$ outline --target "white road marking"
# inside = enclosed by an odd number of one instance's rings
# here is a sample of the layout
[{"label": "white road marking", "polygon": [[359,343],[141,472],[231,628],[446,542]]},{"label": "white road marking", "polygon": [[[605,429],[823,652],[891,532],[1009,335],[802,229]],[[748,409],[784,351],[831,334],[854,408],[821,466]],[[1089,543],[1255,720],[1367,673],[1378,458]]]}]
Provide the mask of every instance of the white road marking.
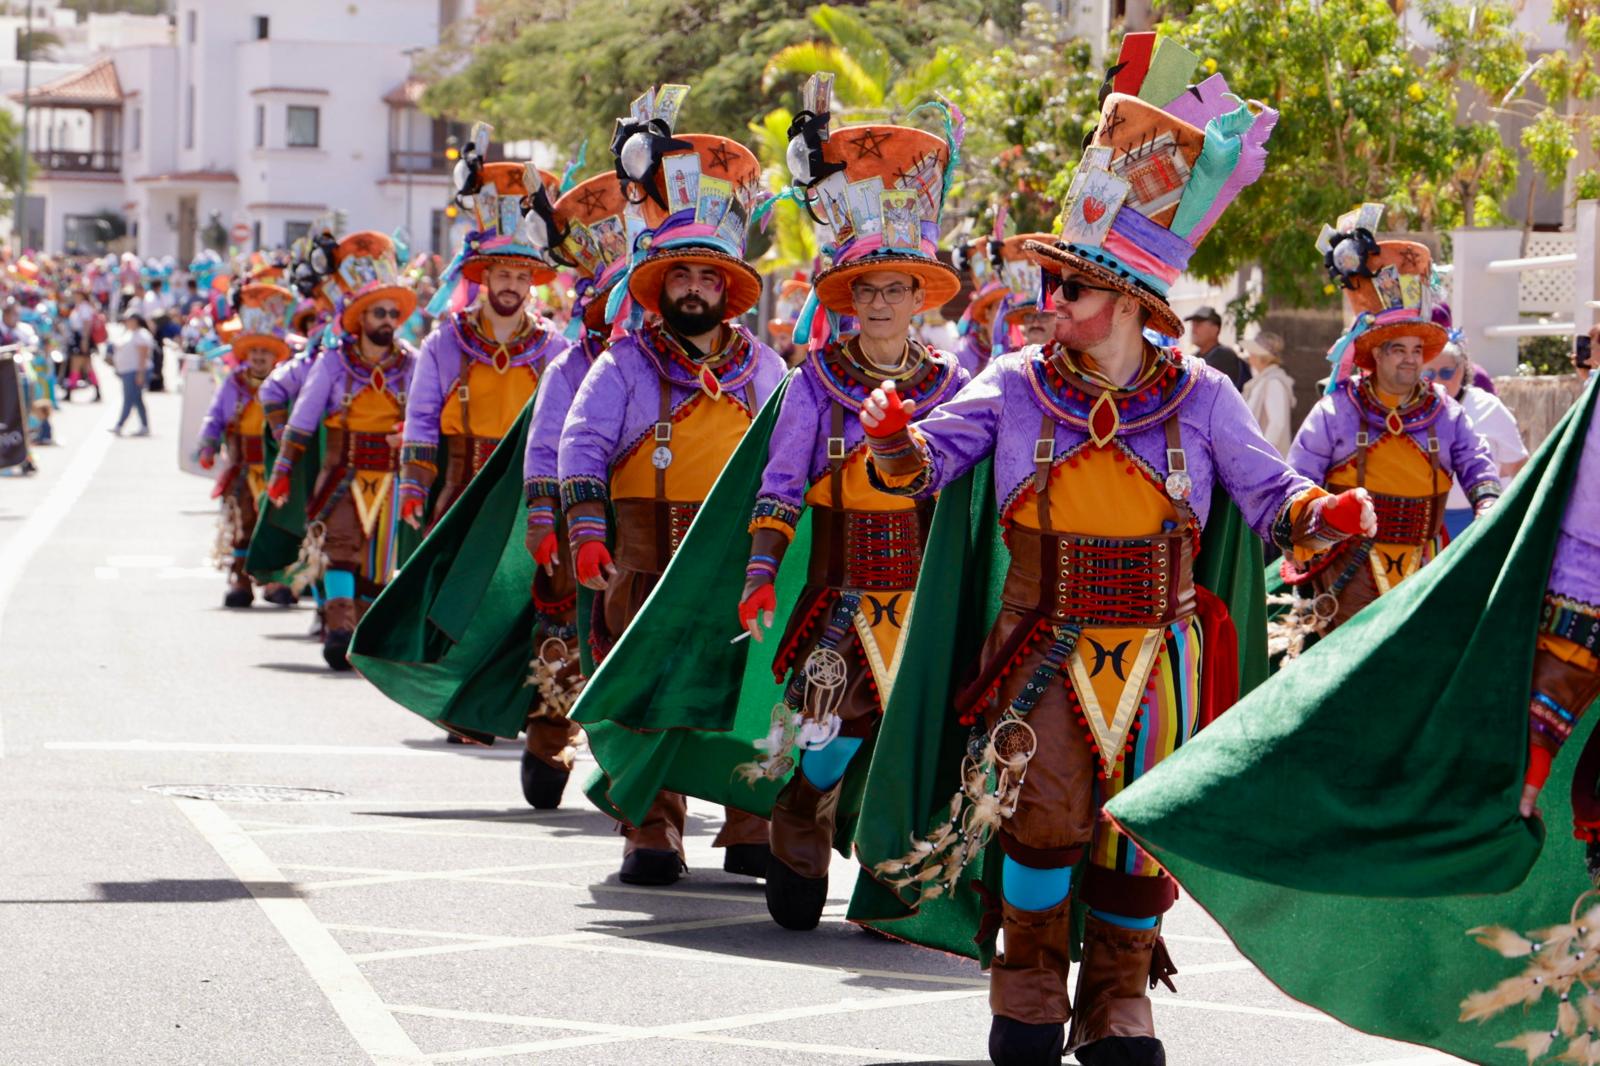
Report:
[{"label": "white road marking", "polygon": [[157,741],[135,739],[124,741],[66,741],[48,742],[43,745],[46,750],[136,753],[196,753],[346,756],[440,757],[450,753],[414,749],[401,746],[354,746]]},{"label": "white road marking", "polygon": [[627,940],[660,934],[754,924],[771,921],[766,914],[645,924],[616,930],[592,930],[527,937],[499,937],[493,940],[477,940],[470,942],[371,952],[352,955],[352,960],[358,963],[509,947],[536,946],[563,946],[593,940]]},{"label": "white road marking", "polygon": [[261,892],[260,886],[291,884],[258,846],[217,805],[204,801],[178,798],[173,801],[246,888],[321,989],[356,1042],[377,1066],[418,1066],[428,1061],[330,932],[321,925],[303,899]]},{"label": "white road marking", "polygon": [[[88,486],[108,451],[113,437],[110,433],[92,431],[88,434],[58,481],[48,493],[42,503],[25,518],[0,557],[0,634],[3,634],[5,610],[14,590],[38,549],[50,540],[56,529]],[[93,428],[109,427],[114,421],[109,407]],[[0,744],[0,757],[4,757],[4,747]]]},{"label": "white road marking", "polygon": [[[616,863],[615,857],[582,861],[567,861],[503,867],[491,867],[472,870],[451,870],[427,872],[366,871],[367,876],[363,876],[321,881],[302,882],[303,888],[319,891],[338,888],[348,888],[433,880],[456,881],[469,881],[478,876],[497,873],[515,873],[570,869],[585,866],[610,866]],[[286,868],[319,871],[317,867],[301,866]],[[324,872],[339,872],[334,868],[324,868]]]},{"label": "white road marking", "polygon": [[107,556],[106,563],[109,567],[132,569],[154,569],[171,566],[175,561],[172,555],[135,555],[117,555]]}]

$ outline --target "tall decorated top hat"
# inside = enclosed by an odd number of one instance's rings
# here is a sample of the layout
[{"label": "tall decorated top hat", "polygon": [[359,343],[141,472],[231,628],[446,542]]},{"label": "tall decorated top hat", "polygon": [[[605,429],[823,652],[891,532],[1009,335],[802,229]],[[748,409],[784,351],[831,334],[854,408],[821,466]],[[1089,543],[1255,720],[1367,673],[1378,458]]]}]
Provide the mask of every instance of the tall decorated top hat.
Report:
[{"label": "tall decorated top hat", "polygon": [[1328,358],[1333,367],[1328,386],[1330,393],[1357,368],[1369,371],[1375,368],[1374,353],[1379,346],[1401,337],[1418,337],[1423,343],[1425,360],[1435,358],[1449,341],[1449,330],[1434,313],[1439,302],[1433,275],[1431,253],[1426,246],[1413,242],[1375,239],[1385,206],[1368,202],[1340,216],[1334,226],[1325,225],[1316,243],[1330,278],[1341,287],[1353,324],[1331,349]]},{"label": "tall decorated top hat", "polygon": [[915,276],[924,291],[921,311],[942,306],[960,291],[960,274],[937,258],[939,223],[962,136],[961,116],[943,102],[925,103],[912,111],[931,109],[944,113],[944,136],[908,126],[872,124],[831,129],[832,75],[813,75],[804,86],[802,108],[791,125],[787,159],[796,195],[803,198],[817,224],[825,266],[814,279],[813,297],[797,322],[795,340],[818,344],[827,340],[813,325],[818,304],[830,315],[830,334],[837,316],[854,313],[850,288],[857,277],[878,270],[892,270]]},{"label": "tall decorated top hat", "polygon": [[[333,253],[331,275],[326,283],[337,296],[340,324],[346,333],[358,332],[361,317],[368,307],[379,301],[391,300],[399,304],[401,323],[411,316],[417,306],[416,293],[402,282],[391,237],[377,231],[359,231],[338,241]],[[313,248],[313,257],[326,250]]]},{"label": "tall decorated top hat", "polygon": [[295,304],[294,294],[288,289],[276,284],[250,283],[241,288],[236,301],[238,329],[230,341],[233,352],[239,356],[252,347],[268,347],[274,352],[275,362],[287,359],[291,353],[287,340],[291,312]]},{"label": "tall decorated top hat", "polygon": [[1185,269],[1194,251],[1240,192],[1259,178],[1265,166],[1267,142],[1279,116],[1275,110],[1233,96],[1220,72],[1191,87],[1189,80],[1200,61],[1173,39],[1136,32],[1125,37],[1118,63],[1109,72],[1098,125],[1090,135],[1081,162],[1070,187],[1058,237],[1049,242],[1031,241],[1026,247],[1048,271],[1072,269],[1139,300],[1151,313],[1151,326],[1170,337],[1180,336],[1184,328],[1166,299],[1171,286]]},{"label": "tall decorated top hat", "polygon": [[1033,312],[1051,310],[1051,300],[1045,284],[1043,270],[1028,249],[1029,243],[1048,243],[1054,238],[1048,233],[1026,233],[1008,237],[1001,242],[999,276],[1003,291],[991,329],[992,340],[997,347],[1006,340],[1010,327],[1018,324],[1023,316]]},{"label": "tall decorated top hat", "polygon": [[554,205],[555,223],[562,240],[551,249],[554,257],[578,273],[577,307],[589,329],[601,330],[605,323],[606,295],[627,269],[631,244],[644,229],[643,214],[627,202],[616,174],[609,172],[582,181],[563,194]]},{"label": "tall decorated top hat", "polygon": [[760,300],[761,275],[744,260],[748,228],[755,203],[762,194],[760,162],[748,148],[724,137],[702,134],[674,134],[673,125],[689,86],[665,85],[634,100],[628,117],[618,120],[611,147],[616,159],[616,176],[625,199],[639,210],[647,228],[632,244],[626,284],[611,290],[606,315],[610,322],[618,319],[629,298],[644,310],[659,313],[659,296],[666,271],[678,264],[695,263],[717,267],[726,279],[726,312],[729,318],[744,314]]},{"label": "tall decorated top hat", "polygon": [[[986,318],[992,323],[992,313],[1005,295],[1006,289],[1000,277],[1000,240],[995,236],[982,236],[960,243],[952,249],[952,265],[959,275],[965,274],[972,286],[972,296],[962,313],[960,327],[963,334],[979,326]],[[1001,227],[997,219],[997,230]]]}]

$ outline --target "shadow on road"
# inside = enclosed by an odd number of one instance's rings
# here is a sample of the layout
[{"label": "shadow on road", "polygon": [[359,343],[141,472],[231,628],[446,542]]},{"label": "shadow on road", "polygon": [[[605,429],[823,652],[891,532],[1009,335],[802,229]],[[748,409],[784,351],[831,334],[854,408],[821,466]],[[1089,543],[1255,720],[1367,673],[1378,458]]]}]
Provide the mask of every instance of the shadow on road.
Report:
[{"label": "shadow on road", "polygon": [[450,744],[445,738],[445,734],[441,731],[436,736],[427,738],[406,738],[401,741],[403,746],[418,750],[447,751],[469,757],[520,761],[524,747],[520,741],[502,741],[492,745],[476,743]]},{"label": "shadow on road", "polygon": [[359,675],[353,671],[337,672],[330,669],[326,664],[310,662],[295,662],[291,663],[256,663],[256,668],[286,673],[313,675],[321,675],[327,679],[343,681],[350,680],[360,680]]},{"label": "shadow on road", "polygon": [[278,882],[261,882],[245,883],[229,879],[157,879],[144,881],[94,883],[93,888],[99,899],[0,899],[0,904],[92,904],[115,903],[208,903],[256,897],[300,898],[300,893],[295,885]]}]

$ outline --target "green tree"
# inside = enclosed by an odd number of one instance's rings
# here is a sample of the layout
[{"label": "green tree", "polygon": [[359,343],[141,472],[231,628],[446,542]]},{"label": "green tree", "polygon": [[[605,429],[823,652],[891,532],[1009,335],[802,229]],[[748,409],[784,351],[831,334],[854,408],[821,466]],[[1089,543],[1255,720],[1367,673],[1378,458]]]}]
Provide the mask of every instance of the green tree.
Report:
[{"label": "green tree", "polygon": [[23,186],[24,179],[32,174],[34,169],[32,162],[23,151],[21,141],[22,129],[20,120],[8,112],[0,111],[0,213],[9,216],[14,208],[16,192]]},{"label": "green tree", "polygon": [[1361,200],[1390,203],[1386,225],[1424,229],[1454,224],[1501,200],[1515,178],[1515,168],[1499,148],[1497,128],[1487,118],[1461,117],[1460,78],[1493,88],[1505,81],[1524,45],[1512,28],[1509,10],[1496,0],[1475,5],[1476,19],[1455,19],[1446,4],[1430,3],[1423,16],[1444,42],[1433,57],[1417,59],[1393,8],[1384,0],[1287,0],[1271,4],[1232,0],[1210,0],[1160,28],[1203,58],[1198,77],[1224,67],[1235,94],[1266,103],[1283,114],[1271,142],[1266,173],[1214,230],[1190,262],[1192,272],[1215,281],[1254,261],[1262,264],[1268,301],[1295,304],[1313,303],[1323,289],[1312,245],[1319,227]]},{"label": "green tree", "polygon": [[[1600,3],[1595,0],[1556,0],[1553,6],[1553,20],[1565,24],[1572,48],[1544,55],[1531,70],[1531,79],[1543,92],[1547,103],[1541,106],[1526,105],[1532,110],[1533,123],[1524,130],[1522,140],[1535,171],[1553,187],[1562,188],[1582,147],[1587,146],[1591,158],[1600,152],[1600,114],[1595,114],[1594,102],[1600,99]],[[1589,167],[1573,175],[1576,199],[1600,198],[1600,169]]]},{"label": "green tree", "polygon": [[19,28],[16,33],[16,56],[19,61],[30,59],[37,62],[49,61],[53,59],[62,41],[58,34],[44,30],[35,30],[31,33]]},{"label": "green tree", "polygon": [[1081,40],[1059,42],[1056,19],[1035,3],[1028,3],[1018,29],[1005,46],[972,63],[962,84],[952,94],[967,118],[966,164],[954,194],[971,211],[978,232],[988,232],[998,207],[1007,208],[1012,233],[1051,231],[1084,136],[1099,122],[1098,93],[1104,73],[1096,69],[1089,44]]}]

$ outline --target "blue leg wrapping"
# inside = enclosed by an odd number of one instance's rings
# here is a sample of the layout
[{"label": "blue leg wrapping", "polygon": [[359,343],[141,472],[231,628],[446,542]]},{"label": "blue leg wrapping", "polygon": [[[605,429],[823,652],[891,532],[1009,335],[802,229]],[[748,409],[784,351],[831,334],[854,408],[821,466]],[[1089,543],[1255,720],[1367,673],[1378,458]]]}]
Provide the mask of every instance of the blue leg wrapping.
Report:
[{"label": "blue leg wrapping", "polygon": [[354,599],[356,590],[355,574],[351,571],[339,570],[329,570],[324,575],[323,581],[327,600],[342,599]]},{"label": "blue leg wrapping", "polygon": [[1002,894],[1006,902],[1022,910],[1041,911],[1053,908],[1066,899],[1070,893],[1072,870],[1070,866],[1042,869],[1025,866],[1007,855],[1002,860]]},{"label": "blue leg wrapping", "polygon": [[1128,929],[1148,929],[1156,927],[1159,921],[1158,917],[1131,917],[1119,915],[1092,908],[1090,912],[1096,918],[1109,924]]},{"label": "blue leg wrapping", "polygon": [[801,761],[801,771],[809,783],[820,791],[827,791],[841,781],[852,758],[862,745],[862,738],[838,736],[823,748],[804,751]]}]

